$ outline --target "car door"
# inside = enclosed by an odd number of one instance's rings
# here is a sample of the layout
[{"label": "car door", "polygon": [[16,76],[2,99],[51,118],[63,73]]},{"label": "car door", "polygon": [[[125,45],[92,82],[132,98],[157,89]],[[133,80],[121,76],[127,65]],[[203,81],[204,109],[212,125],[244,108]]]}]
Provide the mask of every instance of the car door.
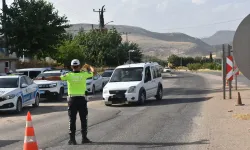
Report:
[{"label": "car door", "polygon": [[20,79],[20,86],[22,94],[22,105],[25,106],[29,105],[30,103],[31,97],[30,90],[28,90],[28,86],[29,88],[27,81],[26,81],[24,76],[23,75]]},{"label": "car door", "polygon": [[153,84],[152,90],[152,94],[155,95],[156,95],[158,87],[158,75],[157,68],[155,66],[151,66],[150,69],[151,69],[152,79],[152,86]]},{"label": "car door", "polygon": [[31,100],[32,102],[30,103],[34,103],[35,102],[36,94],[38,90],[38,86],[35,84],[34,83],[31,78],[30,78],[27,76],[24,77],[27,83],[28,83],[28,87],[27,88],[29,94],[30,92],[31,96]]},{"label": "car door", "polygon": [[150,70],[150,66],[149,66],[145,68],[144,75],[144,87],[146,91],[146,97],[148,98],[152,97],[154,89],[154,85],[152,81],[152,74]]}]

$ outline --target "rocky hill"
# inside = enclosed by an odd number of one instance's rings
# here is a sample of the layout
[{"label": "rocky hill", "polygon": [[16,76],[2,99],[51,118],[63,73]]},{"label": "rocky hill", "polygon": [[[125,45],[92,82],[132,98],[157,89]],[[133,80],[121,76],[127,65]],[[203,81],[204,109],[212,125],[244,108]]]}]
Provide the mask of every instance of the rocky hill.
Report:
[{"label": "rocky hill", "polygon": [[235,31],[223,30],[216,32],[215,34],[207,38],[203,38],[200,40],[202,40],[206,43],[210,45],[218,45],[227,44],[232,42],[234,37]]},{"label": "rocky hill", "polygon": [[[134,42],[138,43],[142,49],[144,54],[152,56],[157,56],[158,58],[165,59],[170,55],[172,54],[176,54],[182,56],[199,56],[208,55],[210,51],[213,51],[212,47],[208,44],[197,38],[192,37],[188,35],[181,33],[162,33],[152,32],[139,27],[120,25],[107,25],[106,27],[110,29],[110,28],[114,27],[121,33],[127,32],[128,33],[128,40]],[[74,34],[78,32],[81,27],[85,30],[90,30],[92,26],[90,25],[92,24],[73,24],[68,30],[68,32],[74,33]],[[126,37],[124,33],[123,36],[123,40],[126,40]],[[94,24],[94,28],[98,28],[98,26]]]}]

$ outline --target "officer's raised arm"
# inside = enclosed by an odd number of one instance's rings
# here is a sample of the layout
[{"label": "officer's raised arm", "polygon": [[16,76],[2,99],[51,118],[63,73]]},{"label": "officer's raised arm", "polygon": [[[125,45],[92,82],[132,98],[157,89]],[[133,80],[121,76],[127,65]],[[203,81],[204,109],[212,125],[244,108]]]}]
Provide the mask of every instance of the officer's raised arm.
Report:
[{"label": "officer's raised arm", "polygon": [[95,76],[97,73],[94,67],[91,66],[87,64],[86,64],[82,67],[85,68],[86,68],[88,72],[86,75],[87,78]]}]

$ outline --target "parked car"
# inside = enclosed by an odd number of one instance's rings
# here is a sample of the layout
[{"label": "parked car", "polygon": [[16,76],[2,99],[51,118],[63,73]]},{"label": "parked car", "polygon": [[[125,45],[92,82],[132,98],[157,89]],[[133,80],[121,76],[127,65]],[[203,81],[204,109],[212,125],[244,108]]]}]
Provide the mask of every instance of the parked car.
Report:
[{"label": "parked car", "polygon": [[163,88],[161,72],[160,70],[161,66],[157,63],[140,63],[136,64],[131,64],[119,66],[115,69],[109,81],[105,86],[103,90],[103,94],[102,94],[104,102],[106,106],[109,106],[113,104],[123,104],[136,103],[142,105],[149,98],[154,97],[158,100],[161,100],[163,96]]},{"label": "parked car", "polygon": [[97,74],[96,75],[90,78],[88,78],[86,82],[87,86],[87,91],[85,92],[95,94],[96,91],[102,91],[102,90],[104,86],[103,80],[101,75]]},{"label": "parked car", "polygon": [[106,85],[110,79],[111,76],[114,70],[115,69],[106,69],[101,76],[102,76],[103,81],[104,85]]},{"label": "parked car", "polygon": [[30,68],[18,69],[17,68],[16,73],[26,75],[30,77],[32,79],[36,78],[40,73],[51,70],[53,69],[49,67],[47,68]]},{"label": "parked car", "polygon": [[64,94],[68,92],[67,89],[67,82],[65,81],[60,81],[62,80],[56,81],[52,81],[46,80],[46,77],[55,76],[60,76],[70,71],[66,70],[52,70],[50,71],[46,71],[42,73],[39,74],[34,80],[35,83],[38,84],[40,91],[41,98],[45,98],[50,100],[54,99],[58,101],[62,100]]},{"label": "parked car", "polygon": [[18,113],[20,113],[21,112],[23,107],[30,105],[34,107],[38,107],[39,105],[40,97],[38,85],[33,82],[32,79],[27,76],[23,75],[13,75],[9,76],[0,76],[0,111],[14,111]]}]

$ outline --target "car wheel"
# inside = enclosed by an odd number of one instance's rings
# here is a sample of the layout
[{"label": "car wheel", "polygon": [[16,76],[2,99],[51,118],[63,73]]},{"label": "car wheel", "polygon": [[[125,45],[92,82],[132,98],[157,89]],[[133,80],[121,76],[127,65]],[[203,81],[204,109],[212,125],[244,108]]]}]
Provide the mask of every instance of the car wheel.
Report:
[{"label": "car wheel", "polygon": [[57,96],[57,101],[62,101],[64,92],[64,89],[62,88],[60,88],[60,91]]},{"label": "car wheel", "polygon": [[95,85],[93,85],[92,89],[92,93],[94,96],[95,92]]},{"label": "car wheel", "polygon": [[163,94],[163,90],[161,86],[158,86],[157,93],[156,97],[155,95],[156,100],[162,100]]},{"label": "car wheel", "polygon": [[146,95],[144,91],[140,91],[139,96],[138,104],[141,105],[143,105],[145,103],[146,99]]},{"label": "car wheel", "polygon": [[22,100],[19,98],[17,101],[16,105],[16,109],[15,112],[18,113],[22,112]]},{"label": "car wheel", "polygon": [[35,99],[35,103],[31,105],[34,107],[39,107],[39,102],[40,102],[39,98],[38,94]]}]

